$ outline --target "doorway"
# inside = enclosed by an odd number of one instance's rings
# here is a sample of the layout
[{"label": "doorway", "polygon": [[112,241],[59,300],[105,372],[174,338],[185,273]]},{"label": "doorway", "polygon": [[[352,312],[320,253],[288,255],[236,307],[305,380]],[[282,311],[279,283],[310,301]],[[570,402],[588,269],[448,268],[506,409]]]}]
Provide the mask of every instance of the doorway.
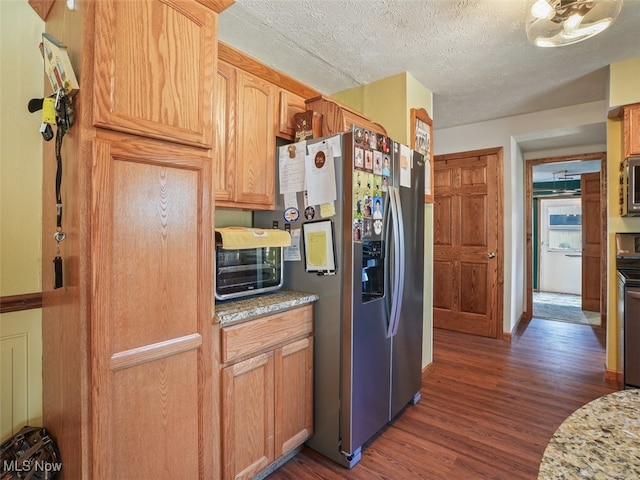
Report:
[{"label": "doorway", "polygon": [[[526,161],[525,175],[526,189],[526,255],[527,279],[525,320],[533,316],[602,326],[606,324],[606,182],[606,157],[604,152],[588,154],[545,158]],[[534,306],[534,291],[537,300]]]}]

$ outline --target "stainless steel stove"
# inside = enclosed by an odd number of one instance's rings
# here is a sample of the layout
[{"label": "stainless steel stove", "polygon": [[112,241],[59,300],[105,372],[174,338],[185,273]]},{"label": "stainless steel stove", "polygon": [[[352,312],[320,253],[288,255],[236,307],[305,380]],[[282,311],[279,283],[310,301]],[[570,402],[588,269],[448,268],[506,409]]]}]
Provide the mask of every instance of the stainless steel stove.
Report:
[{"label": "stainless steel stove", "polygon": [[618,280],[618,316],[621,326],[620,332],[623,343],[621,359],[623,363],[624,381],[625,387],[640,388],[640,233],[617,233],[616,238],[616,265]]}]

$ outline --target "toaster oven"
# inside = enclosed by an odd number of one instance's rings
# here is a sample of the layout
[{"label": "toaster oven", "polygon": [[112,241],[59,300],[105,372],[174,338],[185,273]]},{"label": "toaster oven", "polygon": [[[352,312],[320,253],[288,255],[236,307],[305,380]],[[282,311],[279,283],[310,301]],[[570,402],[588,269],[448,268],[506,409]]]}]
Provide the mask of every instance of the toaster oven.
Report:
[{"label": "toaster oven", "polygon": [[283,285],[283,262],[282,247],[263,247],[240,249],[226,249],[221,245],[216,245],[215,262],[215,299],[220,300],[225,300],[278,290]]}]

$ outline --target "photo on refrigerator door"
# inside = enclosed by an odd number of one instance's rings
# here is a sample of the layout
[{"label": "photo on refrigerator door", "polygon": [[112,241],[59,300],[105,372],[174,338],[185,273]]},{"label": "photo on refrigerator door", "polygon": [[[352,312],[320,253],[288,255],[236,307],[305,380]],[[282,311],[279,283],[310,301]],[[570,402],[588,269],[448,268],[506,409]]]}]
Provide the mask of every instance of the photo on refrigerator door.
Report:
[{"label": "photo on refrigerator door", "polygon": [[372,172],[373,170],[373,152],[370,150],[365,150],[364,153],[364,169],[368,172]]},{"label": "photo on refrigerator door", "polygon": [[355,147],[354,150],[354,167],[357,169],[364,169],[364,153],[363,149],[359,147]]},{"label": "photo on refrigerator door", "polygon": [[382,152],[378,151],[374,151],[373,154],[373,173],[379,175],[383,174],[382,173],[383,164],[383,157]]},{"label": "photo on refrigerator door", "polygon": [[362,237],[363,221],[362,219],[355,219],[353,222],[353,238],[355,242],[360,242],[362,241]]}]

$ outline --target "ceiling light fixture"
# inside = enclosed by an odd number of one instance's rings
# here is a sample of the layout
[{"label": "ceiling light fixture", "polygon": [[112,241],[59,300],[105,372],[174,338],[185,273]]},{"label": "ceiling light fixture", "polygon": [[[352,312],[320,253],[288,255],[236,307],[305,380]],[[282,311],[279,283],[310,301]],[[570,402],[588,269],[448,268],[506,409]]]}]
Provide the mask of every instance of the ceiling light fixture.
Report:
[{"label": "ceiling light fixture", "polygon": [[622,9],[623,0],[536,0],[530,9],[526,24],[526,31],[529,41],[533,44],[540,47],[552,47],[570,45],[589,38],[603,31],[613,24]]}]

